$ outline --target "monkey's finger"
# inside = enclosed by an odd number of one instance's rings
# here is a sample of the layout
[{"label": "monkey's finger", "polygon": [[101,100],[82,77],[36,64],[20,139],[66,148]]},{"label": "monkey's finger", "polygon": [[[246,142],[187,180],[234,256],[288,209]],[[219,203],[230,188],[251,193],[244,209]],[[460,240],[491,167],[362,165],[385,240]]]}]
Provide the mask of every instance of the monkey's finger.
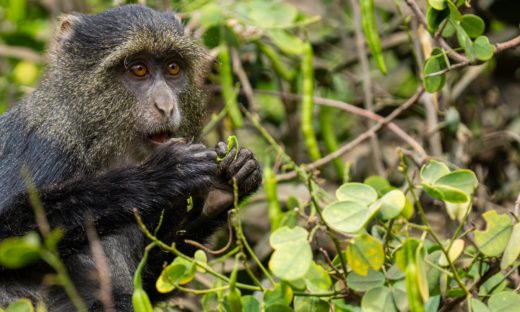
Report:
[{"label": "monkey's finger", "polygon": [[253,170],[245,177],[243,179],[238,185],[240,194],[243,195],[248,194],[255,191],[259,186],[261,182],[261,171],[257,168]]},{"label": "monkey's finger", "polygon": [[234,176],[238,182],[244,181],[244,179],[250,175],[257,167],[257,164],[255,160],[251,159],[249,159],[238,171]]},{"label": "monkey's finger", "polygon": [[227,144],[221,141],[217,143],[216,148],[215,147],[218,156],[221,157],[225,156],[227,149]]},{"label": "monkey's finger", "polygon": [[[232,148],[226,156],[221,162],[220,164],[221,168],[228,168],[235,159],[236,152],[236,148]],[[227,147],[226,148],[227,150]]]},{"label": "monkey's finger", "polygon": [[[241,169],[248,160],[252,160],[252,152],[247,149],[243,149],[239,151],[239,153],[234,161],[232,162],[227,170],[233,175]],[[254,159],[253,162],[255,162]]]}]

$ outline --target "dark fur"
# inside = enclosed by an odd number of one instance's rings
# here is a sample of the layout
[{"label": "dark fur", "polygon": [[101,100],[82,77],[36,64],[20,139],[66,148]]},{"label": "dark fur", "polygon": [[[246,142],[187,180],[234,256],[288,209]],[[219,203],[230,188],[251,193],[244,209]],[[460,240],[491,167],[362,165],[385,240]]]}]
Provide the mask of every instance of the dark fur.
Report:
[{"label": "dark fur", "polygon": [[[157,125],[152,125],[139,114],[138,106],[142,104],[121,82],[119,75],[126,57],[142,52],[158,56],[176,53],[185,62],[187,84],[177,94],[182,116],[181,125],[175,129],[175,137],[196,138],[200,130],[204,99],[201,81],[207,61],[205,51],[184,36],[182,26],[173,14],[159,12],[140,6],[126,6],[95,15],[80,15],[64,17],[50,53],[50,62],[42,81],[33,94],[0,118],[0,239],[26,233],[37,228],[20,171],[23,165],[28,168],[37,188],[51,226],[64,228],[66,234],[59,246],[60,253],[81,295],[92,311],[102,310],[96,295],[98,284],[92,277],[95,265],[90,253],[84,229],[86,216],[92,219],[100,236],[111,271],[115,304],[118,311],[131,311],[132,277],[147,240],[137,227],[131,209],[137,209],[149,228],[156,224],[162,209],[166,210],[165,221],[158,236],[169,244],[175,240],[186,253],[194,251],[182,242],[187,238],[203,242],[223,221],[231,204],[232,192],[229,181],[233,177],[238,179],[240,198],[254,192],[261,182],[260,169],[253,155],[248,150],[240,150],[238,157],[228,156],[218,167],[215,160],[216,153],[222,154],[225,147],[222,143],[216,151],[199,144],[166,143],[152,150],[144,145],[144,134],[158,130]],[[20,297],[45,300],[50,311],[73,311],[71,304],[59,286],[45,289],[40,285],[42,277],[53,271],[42,262],[23,269],[11,270],[0,267],[0,307]],[[154,285],[164,261],[171,261],[171,255],[155,249],[144,272],[144,286],[155,298]],[[193,195],[195,206],[190,212],[185,211],[188,195]],[[222,198],[217,203],[208,198]],[[158,127],[170,130],[168,124]]]}]

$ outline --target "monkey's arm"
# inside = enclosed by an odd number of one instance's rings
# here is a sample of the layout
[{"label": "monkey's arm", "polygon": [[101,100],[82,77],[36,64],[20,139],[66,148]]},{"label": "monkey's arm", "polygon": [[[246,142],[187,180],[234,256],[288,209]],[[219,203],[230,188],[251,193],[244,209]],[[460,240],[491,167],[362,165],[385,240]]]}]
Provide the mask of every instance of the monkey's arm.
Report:
[{"label": "monkey's arm", "polygon": [[[176,203],[191,193],[196,193],[209,188],[217,170],[215,159],[217,154],[201,145],[167,144],[158,148],[141,166],[112,171],[52,186],[42,188],[38,193],[51,227],[61,227],[66,233],[61,245],[67,250],[72,247],[81,247],[85,241],[84,228],[86,216],[92,219],[101,235],[109,233],[120,226],[133,222],[133,212],[134,207],[144,217],[164,210],[176,208]],[[0,240],[13,235],[20,235],[37,228],[32,208],[27,193],[18,195],[1,213]],[[179,214],[185,213],[180,209]]]}]

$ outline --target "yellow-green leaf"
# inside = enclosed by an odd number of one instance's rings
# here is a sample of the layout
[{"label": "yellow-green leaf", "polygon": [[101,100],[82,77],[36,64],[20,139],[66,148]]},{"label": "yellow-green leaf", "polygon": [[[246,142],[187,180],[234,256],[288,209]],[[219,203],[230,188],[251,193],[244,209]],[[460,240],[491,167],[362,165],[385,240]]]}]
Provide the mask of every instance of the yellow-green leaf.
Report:
[{"label": "yellow-green leaf", "polygon": [[354,238],[347,247],[347,261],[353,271],[360,275],[365,276],[368,274],[368,269],[371,268],[376,271],[380,269],[384,262],[384,250],[381,242],[368,234],[362,233]]},{"label": "yellow-green leaf", "polygon": [[482,215],[485,220],[487,225],[485,230],[481,231],[475,231],[475,242],[477,246],[483,254],[490,257],[494,257],[498,256],[503,252],[507,245],[512,233],[513,227],[511,219],[505,214],[498,215],[494,209],[486,212]]},{"label": "yellow-green leaf", "polygon": [[514,224],[514,226],[510,237],[501,260],[501,269],[503,270],[515,262],[518,258],[520,254],[520,223]]}]

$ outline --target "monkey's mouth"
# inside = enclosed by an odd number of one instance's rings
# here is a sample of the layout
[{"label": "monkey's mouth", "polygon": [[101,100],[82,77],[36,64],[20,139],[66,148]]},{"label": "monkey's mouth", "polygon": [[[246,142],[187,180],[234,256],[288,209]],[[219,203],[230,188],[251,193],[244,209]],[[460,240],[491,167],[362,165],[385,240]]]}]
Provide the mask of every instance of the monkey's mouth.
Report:
[{"label": "monkey's mouth", "polygon": [[162,132],[158,132],[148,135],[148,138],[152,143],[157,144],[162,144],[166,142],[173,137],[173,133],[168,131],[160,131]]}]

